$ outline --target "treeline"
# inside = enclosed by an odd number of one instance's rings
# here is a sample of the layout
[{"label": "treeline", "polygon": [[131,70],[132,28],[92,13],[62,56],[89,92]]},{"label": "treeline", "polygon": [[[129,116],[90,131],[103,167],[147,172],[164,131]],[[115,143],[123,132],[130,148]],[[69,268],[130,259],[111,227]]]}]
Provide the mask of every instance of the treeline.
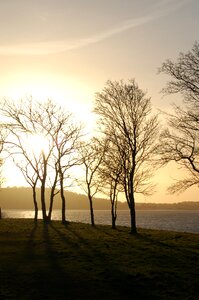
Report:
[{"label": "treeline", "polygon": [[[93,107],[93,111],[96,115],[98,127],[92,138],[87,136],[80,122],[76,122],[72,114],[51,100],[45,102],[35,101],[31,98],[16,102],[3,99],[0,108],[0,150],[4,155],[4,159],[11,159],[20,170],[32,190],[32,197],[35,213],[34,219],[36,223],[38,215],[38,187],[40,196],[39,200],[41,207],[43,220],[45,223],[50,222],[57,195],[61,198],[62,223],[67,222],[66,217],[67,201],[65,190],[74,185],[81,187],[87,195],[92,226],[95,226],[94,209],[94,198],[100,193],[109,198],[112,221],[112,227],[115,228],[116,224],[118,204],[118,195],[122,193],[125,197],[130,214],[131,226],[131,233],[136,233],[136,195],[141,194],[146,196],[154,193],[154,184],[151,180],[157,168],[165,165],[172,161],[181,167],[185,175],[183,179],[179,178],[169,189],[169,193],[180,193],[194,185],[199,186],[199,47],[199,43],[196,42],[188,53],[180,53],[176,62],[169,60],[165,61],[159,71],[168,75],[171,79],[163,90],[164,94],[178,94],[182,96],[182,106],[173,104],[173,113],[168,114],[164,113],[166,125],[161,129],[158,113],[153,110],[150,96],[138,86],[135,79],[115,81],[108,80],[101,92],[96,93]],[[84,176],[78,176],[78,170],[81,166]]]}]

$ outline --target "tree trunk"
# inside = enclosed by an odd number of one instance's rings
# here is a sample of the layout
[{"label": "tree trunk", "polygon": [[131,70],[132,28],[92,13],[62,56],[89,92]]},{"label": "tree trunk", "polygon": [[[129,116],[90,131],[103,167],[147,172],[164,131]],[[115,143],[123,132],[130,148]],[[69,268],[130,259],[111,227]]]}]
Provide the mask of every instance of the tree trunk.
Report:
[{"label": "tree trunk", "polygon": [[92,197],[89,191],[88,195],[90,207],[90,211],[91,221],[91,225],[94,226],[95,226],[94,217],[94,213],[93,206]]},{"label": "tree trunk", "polygon": [[65,201],[64,190],[62,186],[61,187],[61,192],[62,206],[62,223],[66,223],[66,217],[65,213],[66,207]]},{"label": "tree trunk", "polygon": [[129,196],[129,204],[130,214],[131,230],[131,234],[135,234],[137,233],[136,222],[135,204],[134,196],[135,195],[131,194]]},{"label": "tree trunk", "polygon": [[113,214],[112,217],[112,229],[116,229],[116,218]]},{"label": "tree trunk", "polygon": [[111,209],[112,223],[112,229],[116,229],[116,223],[117,215],[115,209],[115,203],[111,203]]},{"label": "tree trunk", "polygon": [[45,194],[45,187],[47,172],[47,161],[46,161],[44,152],[42,151],[43,162],[44,164],[43,178],[41,184],[41,204],[43,220],[45,223],[48,222],[48,218],[46,212]]},{"label": "tree trunk", "polygon": [[45,195],[45,184],[46,183],[42,182],[41,189],[41,205],[42,213],[43,221],[46,222],[47,222],[48,218],[47,217],[46,210]]},{"label": "tree trunk", "polygon": [[66,215],[65,213],[66,207],[64,191],[64,183],[63,174],[61,168],[61,166],[59,166],[59,170],[60,182],[60,192],[62,203],[62,222],[63,224],[68,222],[66,220]]},{"label": "tree trunk", "polygon": [[34,208],[35,212],[34,217],[34,222],[36,223],[38,219],[38,206],[36,198],[36,186],[33,186],[32,188],[33,196]]},{"label": "tree trunk", "polygon": [[51,192],[50,201],[50,202],[48,214],[48,220],[50,223],[52,215],[53,203],[54,195],[53,197]]},{"label": "tree trunk", "polygon": [[117,186],[117,181],[114,182],[113,192],[112,194],[112,189],[111,187],[110,196],[111,208],[112,224],[112,229],[116,229],[116,225],[117,213],[117,194],[116,190]]},{"label": "tree trunk", "polygon": [[50,223],[52,214],[53,206],[54,198],[55,194],[55,190],[57,181],[57,171],[56,174],[55,178],[54,183],[51,189],[50,200],[49,210],[48,215],[48,220]]}]

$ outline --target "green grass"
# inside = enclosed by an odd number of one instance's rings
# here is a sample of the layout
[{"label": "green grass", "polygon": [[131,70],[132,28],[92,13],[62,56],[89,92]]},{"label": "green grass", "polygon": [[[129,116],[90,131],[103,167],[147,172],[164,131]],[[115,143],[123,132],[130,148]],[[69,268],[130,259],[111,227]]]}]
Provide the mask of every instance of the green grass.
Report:
[{"label": "green grass", "polygon": [[129,235],[129,228],[119,226],[117,230],[112,230],[110,226],[97,226],[93,229],[89,224],[73,223],[64,226],[59,220],[45,226],[41,220],[36,227],[33,220],[23,219],[1,219],[0,224],[0,299],[94,299],[199,299],[198,287],[199,283],[199,236],[195,234],[139,229],[137,236]]}]

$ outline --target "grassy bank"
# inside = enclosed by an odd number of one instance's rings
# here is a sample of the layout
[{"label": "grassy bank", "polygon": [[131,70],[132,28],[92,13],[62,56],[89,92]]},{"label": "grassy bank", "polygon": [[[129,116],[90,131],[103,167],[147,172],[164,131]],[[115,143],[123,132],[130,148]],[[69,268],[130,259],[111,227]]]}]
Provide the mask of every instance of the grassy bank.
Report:
[{"label": "grassy bank", "polygon": [[110,299],[199,299],[198,287],[199,283],[199,248],[199,235],[193,234],[140,229],[138,236],[130,236],[128,228],[120,227],[116,230],[112,230],[110,226],[97,226],[93,228],[88,224],[73,223],[63,226],[60,221],[55,221],[48,225],[44,225],[41,220],[36,227],[31,219],[1,219],[0,224],[0,299]]}]

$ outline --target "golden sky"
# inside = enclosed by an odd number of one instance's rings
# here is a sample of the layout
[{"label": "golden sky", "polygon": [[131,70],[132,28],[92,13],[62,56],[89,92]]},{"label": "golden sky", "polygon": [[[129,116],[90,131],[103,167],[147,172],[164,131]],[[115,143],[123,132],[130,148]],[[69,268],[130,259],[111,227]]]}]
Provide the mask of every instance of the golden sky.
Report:
[{"label": "golden sky", "polygon": [[[198,39],[199,17],[199,0],[72,0],[7,0],[0,3],[0,97],[10,98],[15,100],[29,96],[42,101],[50,98],[64,105],[75,113],[78,118],[88,123],[88,128],[92,128],[93,120],[91,113],[95,93],[101,90],[108,79],[115,80],[134,78],[141,88],[148,91],[148,96],[152,96],[152,103],[156,109],[167,109],[174,98],[169,97],[163,98],[160,91],[164,86],[168,78],[163,75],[158,75],[157,70],[165,59],[170,58],[175,59],[181,51],[186,53]],[[158,171],[157,179],[161,182],[157,187],[157,193],[148,201],[162,202],[169,201],[198,200],[196,189],[190,190],[180,196],[165,196],[165,189],[171,179],[177,173],[175,165],[165,170]],[[7,184],[12,185],[20,184],[21,180],[15,181],[19,176],[14,174],[7,179]]]}]

